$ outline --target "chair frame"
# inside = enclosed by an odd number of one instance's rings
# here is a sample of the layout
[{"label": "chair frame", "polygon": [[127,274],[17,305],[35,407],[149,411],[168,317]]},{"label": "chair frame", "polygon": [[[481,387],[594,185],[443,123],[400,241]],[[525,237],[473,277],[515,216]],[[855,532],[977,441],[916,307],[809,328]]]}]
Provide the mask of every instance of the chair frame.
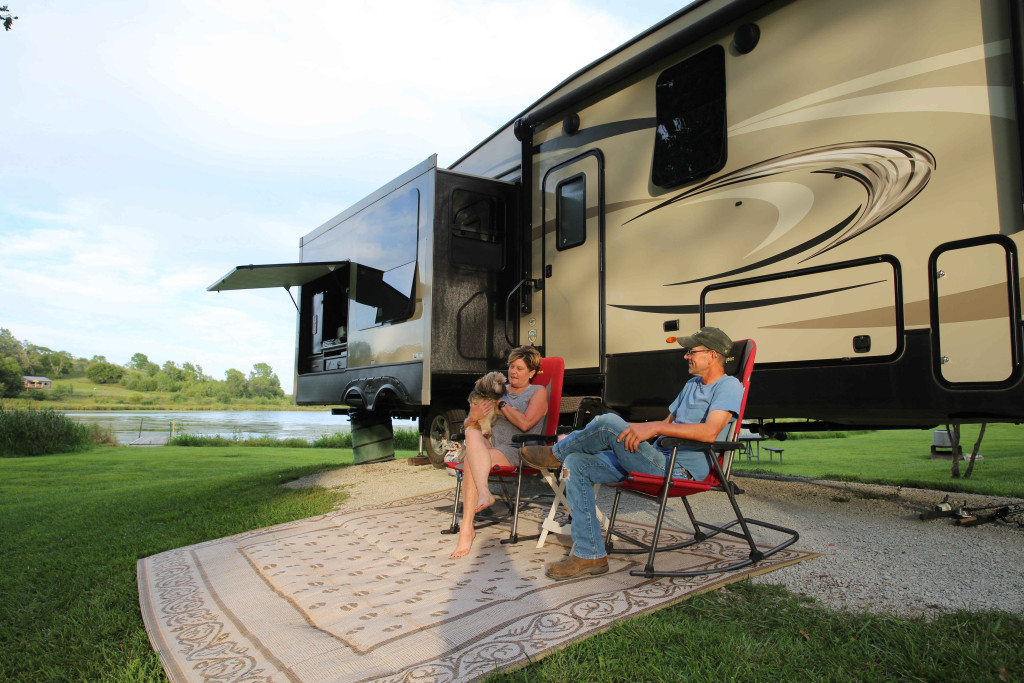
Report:
[{"label": "chair frame", "polygon": [[[488,479],[499,482],[502,490],[501,496],[509,507],[509,515],[498,518],[477,514],[483,521],[474,524],[475,528],[483,528],[501,523],[511,516],[510,534],[501,544],[514,544],[522,541],[538,539],[541,533],[522,537],[518,533],[518,520],[520,511],[532,505],[537,499],[549,497],[554,494],[546,494],[522,501],[522,483],[524,477],[542,475],[541,470],[525,465],[522,460],[515,466],[492,466]],[[540,384],[548,389],[548,409],[544,434],[517,434],[512,437],[514,443],[521,446],[550,444],[556,442],[564,373],[564,359],[556,356],[542,358],[541,365],[531,384]],[[457,477],[452,517],[449,528],[442,530],[441,534],[456,534],[460,531],[459,513],[463,476],[462,463],[447,463],[448,467],[456,471]],[[506,487],[508,480],[516,479],[515,496],[511,496]]]},{"label": "chair frame", "polygon": [[[649,578],[660,577],[686,577],[733,571],[755,564],[793,544],[800,538],[797,531],[774,524],[744,517],[736,498],[736,485],[729,481],[734,452],[744,447],[738,439],[756,353],[756,345],[753,340],[735,341],[730,357],[738,358],[738,368],[730,374],[741,380],[744,389],[740,409],[726,441],[704,442],[673,438],[663,438],[661,444],[672,449],[664,475],[653,475],[631,472],[624,481],[613,485],[616,491],[605,540],[606,550],[611,553],[636,554],[646,553],[648,557],[644,570],[630,570],[631,575]],[[657,553],[685,549],[720,534],[724,534],[745,540],[750,550],[748,557],[723,567],[701,570],[677,571],[661,571],[654,568]],[[622,492],[632,493],[648,499],[657,500],[659,504],[653,535],[650,544],[643,543],[615,530],[614,526]],[[721,526],[697,520],[687,496],[708,491],[725,492],[736,518]],[[668,500],[676,497],[681,498],[693,528],[693,539],[678,543],[658,547]],[[681,447],[703,450],[712,469],[704,481],[672,479],[670,475],[674,468],[678,451]],[[767,550],[762,550],[756,544],[750,531],[752,525],[784,534],[785,540]],[[637,547],[616,547],[613,540],[617,538]],[[733,530],[738,524],[740,531]]]}]

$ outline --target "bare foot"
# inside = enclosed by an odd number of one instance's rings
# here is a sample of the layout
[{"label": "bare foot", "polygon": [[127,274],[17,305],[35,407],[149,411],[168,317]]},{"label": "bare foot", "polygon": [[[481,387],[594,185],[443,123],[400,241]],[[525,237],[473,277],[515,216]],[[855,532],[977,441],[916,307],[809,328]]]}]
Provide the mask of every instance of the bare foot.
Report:
[{"label": "bare foot", "polygon": [[478,499],[478,504],[474,510],[474,514],[478,513],[494,504],[495,500],[494,496],[488,491],[486,496],[480,496]]},{"label": "bare foot", "polygon": [[475,536],[475,530],[471,529],[467,533],[464,527],[459,536],[459,540],[456,549],[450,554],[450,558],[460,558],[466,556],[469,552],[472,546]]}]

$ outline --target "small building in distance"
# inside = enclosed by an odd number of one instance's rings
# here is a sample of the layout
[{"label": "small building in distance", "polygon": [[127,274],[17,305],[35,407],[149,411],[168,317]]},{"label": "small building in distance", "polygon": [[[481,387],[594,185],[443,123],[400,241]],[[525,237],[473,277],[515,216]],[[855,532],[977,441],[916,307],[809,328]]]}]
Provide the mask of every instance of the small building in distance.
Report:
[{"label": "small building in distance", "polygon": [[51,387],[52,382],[49,378],[37,376],[24,376],[22,377],[25,389],[43,389]]}]

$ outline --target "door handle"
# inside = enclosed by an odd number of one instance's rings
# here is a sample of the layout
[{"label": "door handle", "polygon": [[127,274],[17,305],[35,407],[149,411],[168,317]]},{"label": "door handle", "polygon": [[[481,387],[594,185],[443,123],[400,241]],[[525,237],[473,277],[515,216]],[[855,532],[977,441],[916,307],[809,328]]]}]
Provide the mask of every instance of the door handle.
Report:
[{"label": "door handle", "polygon": [[[510,305],[513,297],[518,290],[525,284],[529,284],[537,290],[543,289],[543,280],[526,278],[517,283],[507,295],[505,305],[505,317],[504,334],[506,340],[511,347],[515,347],[516,343],[512,341],[509,333],[511,317]],[[521,307],[521,314],[528,314],[530,311],[525,305]]]}]

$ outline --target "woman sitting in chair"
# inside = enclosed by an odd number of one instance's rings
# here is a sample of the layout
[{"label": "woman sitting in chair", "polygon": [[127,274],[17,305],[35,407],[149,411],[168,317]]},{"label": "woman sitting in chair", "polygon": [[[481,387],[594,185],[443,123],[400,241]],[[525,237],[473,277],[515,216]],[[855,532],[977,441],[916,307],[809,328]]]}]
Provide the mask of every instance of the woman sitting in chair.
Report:
[{"label": "woman sitting in chair", "polygon": [[[464,557],[470,550],[475,536],[474,521],[477,513],[493,504],[495,499],[489,489],[488,475],[492,466],[514,466],[520,463],[519,446],[512,443],[513,434],[543,434],[548,406],[548,395],[546,387],[530,384],[542,364],[540,353],[532,346],[519,346],[509,353],[506,392],[496,404],[488,402],[471,405],[469,415],[464,423],[465,439],[465,457],[463,461],[463,515],[456,549],[451,554],[452,558]],[[491,442],[484,437],[478,425],[479,420],[494,409],[500,411],[500,418],[494,421]]]}]

